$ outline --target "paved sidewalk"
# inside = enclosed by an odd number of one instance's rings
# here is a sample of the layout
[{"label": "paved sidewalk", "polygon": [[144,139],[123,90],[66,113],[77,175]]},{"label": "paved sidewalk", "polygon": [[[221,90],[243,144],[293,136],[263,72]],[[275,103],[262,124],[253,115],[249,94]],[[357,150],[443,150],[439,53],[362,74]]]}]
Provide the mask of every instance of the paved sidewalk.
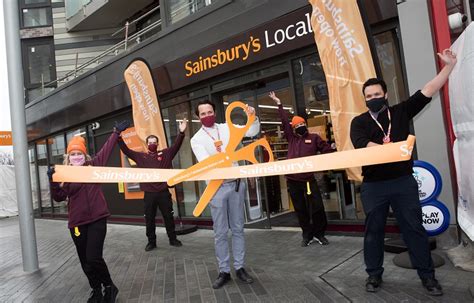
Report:
[{"label": "paved sidewalk", "polygon": [[[294,230],[246,230],[247,250],[246,262],[249,273],[256,278],[251,286],[240,283],[234,279],[222,289],[213,291],[211,284],[218,274],[213,245],[213,234],[211,230],[202,230],[180,237],[184,245],[180,248],[169,247],[164,229],[157,228],[158,249],[150,252],[143,251],[146,240],[144,227],[109,224],[105,248],[105,258],[111,272],[112,278],[120,290],[118,302],[325,302],[474,302],[467,289],[474,284],[474,274],[455,269],[446,257],[446,264],[437,270],[437,276],[446,291],[443,297],[434,298],[425,295],[415,271],[395,267],[392,262],[393,255],[387,253],[385,260],[384,287],[378,294],[367,294],[364,289],[366,275],[363,266],[362,237],[329,236],[330,245],[325,247],[314,244],[305,248],[300,247],[300,233]],[[35,220],[36,224],[40,271],[28,275],[22,271],[18,218],[0,219],[0,302],[86,302],[89,291],[88,283],[81,269],[74,246],[67,230],[65,221]]]}]

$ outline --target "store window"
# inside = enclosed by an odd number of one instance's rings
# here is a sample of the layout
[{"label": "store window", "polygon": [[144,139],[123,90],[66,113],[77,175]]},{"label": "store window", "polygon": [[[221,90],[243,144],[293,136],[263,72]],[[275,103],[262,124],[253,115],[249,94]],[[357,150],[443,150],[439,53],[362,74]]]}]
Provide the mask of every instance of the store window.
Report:
[{"label": "store window", "polygon": [[37,142],[37,165],[38,173],[39,179],[38,177],[40,196],[39,194],[40,201],[41,213],[44,214],[48,213],[52,213],[52,206],[51,202],[49,180],[47,175],[48,165],[48,149],[47,144],[52,141],[45,139]]},{"label": "store window", "polygon": [[[324,140],[330,143],[334,141],[330,113],[328,90],[322,65],[318,54],[315,53],[293,60],[292,64],[295,84],[295,92],[297,100],[297,104],[305,104],[298,107],[298,115],[307,117],[308,130],[319,135]],[[351,190],[355,185],[348,181],[344,170],[316,172],[315,175],[316,179],[321,192],[328,219],[358,219],[357,215],[363,213],[361,204],[356,204],[359,206],[358,210],[353,202]]]},{"label": "store window", "polygon": [[379,60],[381,70],[383,78],[387,85],[388,99],[390,105],[398,104],[406,99],[403,77],[396,35],[395,30],[390,30],[374,35],[374,42],[376,47],[378,60]]},{"label": "store window", "polygon": [[[293,95],[291,89],[288,73],[284,72],[246,85],[243,88],[227,90],[222,96],[224,108],[234,101],[241,101],[255,108],[260,121],[260,134],[253,138],[243,138],[242,145],[248,145],[260,137],[264,137],[269,141],[275,160],[282,160],[286,159],[287,151],[287,141],[283,133],[281,120],[278,113],[278,108],[268,95],[270,91],[274,91],[280,99],[287,114],[291,118],[295,112]],[[292,210],[291,202],[288,196],[286,182],[284,176],[270,176],[272,177],[253,178],[249,178],[245,180],[247,187],[247,195],[245,201],[245,207],[247,222],[255,221],[268,215],[272,217],[276,216],[280,216],[280,221],[284,220],[282,215]],[[234,111],[232,117],[233,123],[240,124],[246,124],[246,115],[242,112]],[[261,149],[256,152],[257,159],[261,162],[268,162],[269,156],[266,150]],[[279,68],[273,66],[272,70],[278,70]],[[293,218],[293,214],[288,214],[289,218]]]},{"label": "store window", "polygon": [[38,184],[36,172],[36,166],[35,147],[33,146],[29,146],[28,150],[28,154],[30,171],[30,177],[32,193],[33,210],[36,216],[40,213],[39,194]]},{"label": "store window", "polygon": [[[50,139],[49,149],[49,161],[50,165],[63,164],[64,159],[64,155],[66,152],[65,141],[64,134],[60,134]],[[53,200],[52,202],[54,207],[54,213],[56,214],[60,213],[61,214],[67,214],[67,206],[66,201],[62,201],[58,202]]]},{"label": "store window", "polygon": [[175,23],[183,19],[188,16],[193,14],[202,9],[218,1],[219,0],[168,0],[168,23]]},{"label": "store window", "polygon": [[[188,120],[188,126],[185,133],[185,138],[179,152],[173,160],[173,168],[186,168],[190,167],[196,163],[196,161],[190,145],[190,139],[201,127],[200,121],[194,113],[194,108],[197,103],[202,100],[207,99],[206,97],[196,99],[177,104],[162,110],[162,116],[164,123],[168,146],[174,144],[179,131],[179,122],[186,117]],[[175,186],[176,196],[177,203],[174,203],[175,213],[183,217],[192,217],[192,213],[196,205],[206,186],[205,181],[199,182],[184,182]],[[203,213],[201,217],[210,217],[210,211],[208,206]],[[183,98],[178,97],[173,100],[178,100]]]}]

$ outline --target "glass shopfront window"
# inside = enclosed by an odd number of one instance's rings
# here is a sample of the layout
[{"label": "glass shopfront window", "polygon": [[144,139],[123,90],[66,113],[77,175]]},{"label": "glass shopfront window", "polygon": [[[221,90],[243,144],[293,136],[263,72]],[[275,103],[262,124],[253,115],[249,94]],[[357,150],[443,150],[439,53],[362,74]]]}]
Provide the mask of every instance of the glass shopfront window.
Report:
[{"label": "glass shopfront window", "polygon": [[52,207],[50,193],[50,189],[49,182],[47,174],[48,166],[48,154],[47,149],[48,151],[47,143],[51,140],[42,140],[37,143],[37,164],[39,180],[40,199],[41,211],[43,214],[46,213],[52,214]]},{"label": "glass shopfront window", "polygon": [[33,210],[35,214],[39,214],[40,212],[39,193],[38,188],[38,184],[36,172],[37,172],[36,167],[35,147],[31,145],[28,149],[28,153],[30,172],[30,177],[32,193]]},{"label": "glass shopfront window", "polygon": [[[186,117],[188,120],[188,126],[185,132],[185,137],[182,145],[177,155],[173,160],[173,168],[189,168],[197,162],[192,151],[190,143],[190,138],[200,129],[201,125],[198,118],[194,113],[194,107],[200,100],[209,99],[206,97],[202,97],[174,105],[162,110],[162,117],[164,122],[165,130],[167,137],[168,146],[174,144],[179,131],[179,122]],[[205,181],[199,182],[184,182],[175,186],[177,204],[174,204],[175,212],[183,217],[193,217],[192,213],[196,205],[206,186]],[[210,211],[208,206],[200,217],[210,217]],[[176,100],[188,100],[187,96],[174,99]]]},{"label": "glass shopfront window", "polygon": [[[66,152],[66,150],[64,134],[60,134],[50,139],[49,152],[49,161],[50,165],[63,164],[64,159],[64,155]],[[54,214],[67,214],[67,202],[65,201],[58,202],[53,200],[52,202],[54,207]]]},{"label": "glass shopfront window", "polygon": [[[325,76],[318,53],[314,53],[292,61],[292,65],[295,82],[295,92],[300,104],[304,104],[303,108],[299,107],[303,112],[299,114],[307,116],[308,131],[319,135],[324,140],[330,143],[334,141],[331,122],[328,91]],[[353,209],[351,213],[346,209],[346,205],[352,205],[350,195],[343,195],[344,189],[350,187],[344,169],[337,171],[328,171],[314,173],[321,192],[328,219],[356,219]]]},{"label": "glass shopfront window", "polygon": [[[261,136],[265,137],[269,142],[272,149],[275,160],[281,160],[286,159],[287,147],[287,141],[283,135],[283,133],[277,107],[273,101],[268,97],[269,91],[274,91],[281,100],[284,109],[288,111],[290,115],[294,113],[292,97],[289,80],[287,74],[282,74],[275,80],[263,80],[234,92],[227,93],[222,96],[223,103],[225,107],[233,101],[241,101],[255,108],[261,124]],[[246,209],[247,221],[253,221],[265,216],[267,207],[269,212],[273,215],[287,211],[291,208],[287,192],[284,176],[271,176],[273,177],[255,178],[247,178],[247,182],[248,196],[246,200]],[[265,150],[260,150],[257,154],[257,158],[260,162],[264,162],[268,161],[268,155]],[[233,123],[245,124],[246,120],[245,115],[236,113]],[[247,145],[260,137],[259,135],[254,138],[243,138],[243,145]]]},{"label": "glass shopfront window", "polygon": [[374,40],[383,78],[387,85],[388,99],[390,105],[394,105],[406,100],[406,96],[404,88],[404,84],[399,52],[397,45],[397,39],[395,30],[390,30],[374,35]]}]

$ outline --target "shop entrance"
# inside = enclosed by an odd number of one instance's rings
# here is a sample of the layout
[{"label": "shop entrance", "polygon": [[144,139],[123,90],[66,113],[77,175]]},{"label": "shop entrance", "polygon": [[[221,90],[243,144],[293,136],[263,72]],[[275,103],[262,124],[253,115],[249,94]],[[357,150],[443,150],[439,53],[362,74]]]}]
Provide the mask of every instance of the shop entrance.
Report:
[{"label": "shop entrance", "polygon": [[[269,142],[274,153],[275,160],[281,160],[286,159],[287,147],[287,142],[283,135],[280,118],[278,117],[277,107],[274,103],[268,96],[270,91],[275,91],[278,95],[283,103],[284,109],[293,114],[295,110],[294,101],[289,79],[288,74],[282,74],[270,79],[266,79],[243,86],[236,89],[228,90],[218,96],[225,108],[232,102],[239,100],[252,106],[256,109],[256,113],[261,125],[261,131],[260,135],[253,138],[244,138],[243,144],[246,145],[262,137],[266,137]],[[286,182],[283,176],[271,176],[273,177],[253,178],[247,179],[248,194],[248,198],[246,202],[246,208],[247,222],[264,220],[270,216],[274,216],[291,210],[290,202],[288,196]],[[245,116],[235,114],[233,118],[234,123],[245,123]],[[257,157],[262,161],[266,161],[268,158],[266,151],[260,150]]]},{"label": "shop entrance", "polygon": [[[287,156],[288,142],[284,136],[277,106],[268,96],[269,92],[274,91],[281,101],[290,118],[297,113],[297,107],[290,79],[287,73],[283,73],[277,76],[260,80],[255,82],[224,91],[215,96],[216,101],[222,102],[224,108],[233,101],[239,100],[254,107],[261,124],[261,135],[253,138],[244,138],[243,145],[249,144],[259,138],[264,137],[269,141],[275,160],[285,160]],[[274,176],[259,178],[247,179],[248,195],[245,204],[247,220],[254,227],[289,226],[295,227],[299,226],[287,189],[287,183],[284,176]],[[329,220],[354,219],[353,208],[353,193],[343,170],[342,171],[320,172],[315,175],[321,192]],[[306,114],[308,118],[308,124],[310,131],[317,133],[326,140],[330,139],[330,118],[324,105],[309,105],[305,104],[307,100],[300,100],[301,103],[306,105]],[[233,115],[233,123],[245,124],[246,120],[245,115],[242,113]],[[257,157],[262,161],[269,158],[264,151],[260,150]]]}]

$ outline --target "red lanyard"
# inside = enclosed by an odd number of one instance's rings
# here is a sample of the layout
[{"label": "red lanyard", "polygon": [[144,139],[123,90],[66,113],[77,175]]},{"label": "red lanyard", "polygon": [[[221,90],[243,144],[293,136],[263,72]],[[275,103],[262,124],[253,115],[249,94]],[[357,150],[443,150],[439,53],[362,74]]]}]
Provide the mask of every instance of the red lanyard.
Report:
[{"label": "red lanyard", "polygon": [[214,145],[215,145],[217,151],[220,152],[222,151],[221,147],[222,145],[222,141],[220,139],[220,134],[217,125],[215,125],[215,130],[216,128],[218,139],[216,140],[203,126],[202,128],[210,138],[214,141]]},{"label": "red lanyard", "polygon": [[388,131],[386,134],[382,126],[376,118],[369,112],[370,115],[375,122],[379,127],[383,133],[384,134],[383,143],[390,143],[391,141],[390,137],[391,131],[391,115],[389,110],[387,107],[388,115],[389,124],[388,127]]}]

